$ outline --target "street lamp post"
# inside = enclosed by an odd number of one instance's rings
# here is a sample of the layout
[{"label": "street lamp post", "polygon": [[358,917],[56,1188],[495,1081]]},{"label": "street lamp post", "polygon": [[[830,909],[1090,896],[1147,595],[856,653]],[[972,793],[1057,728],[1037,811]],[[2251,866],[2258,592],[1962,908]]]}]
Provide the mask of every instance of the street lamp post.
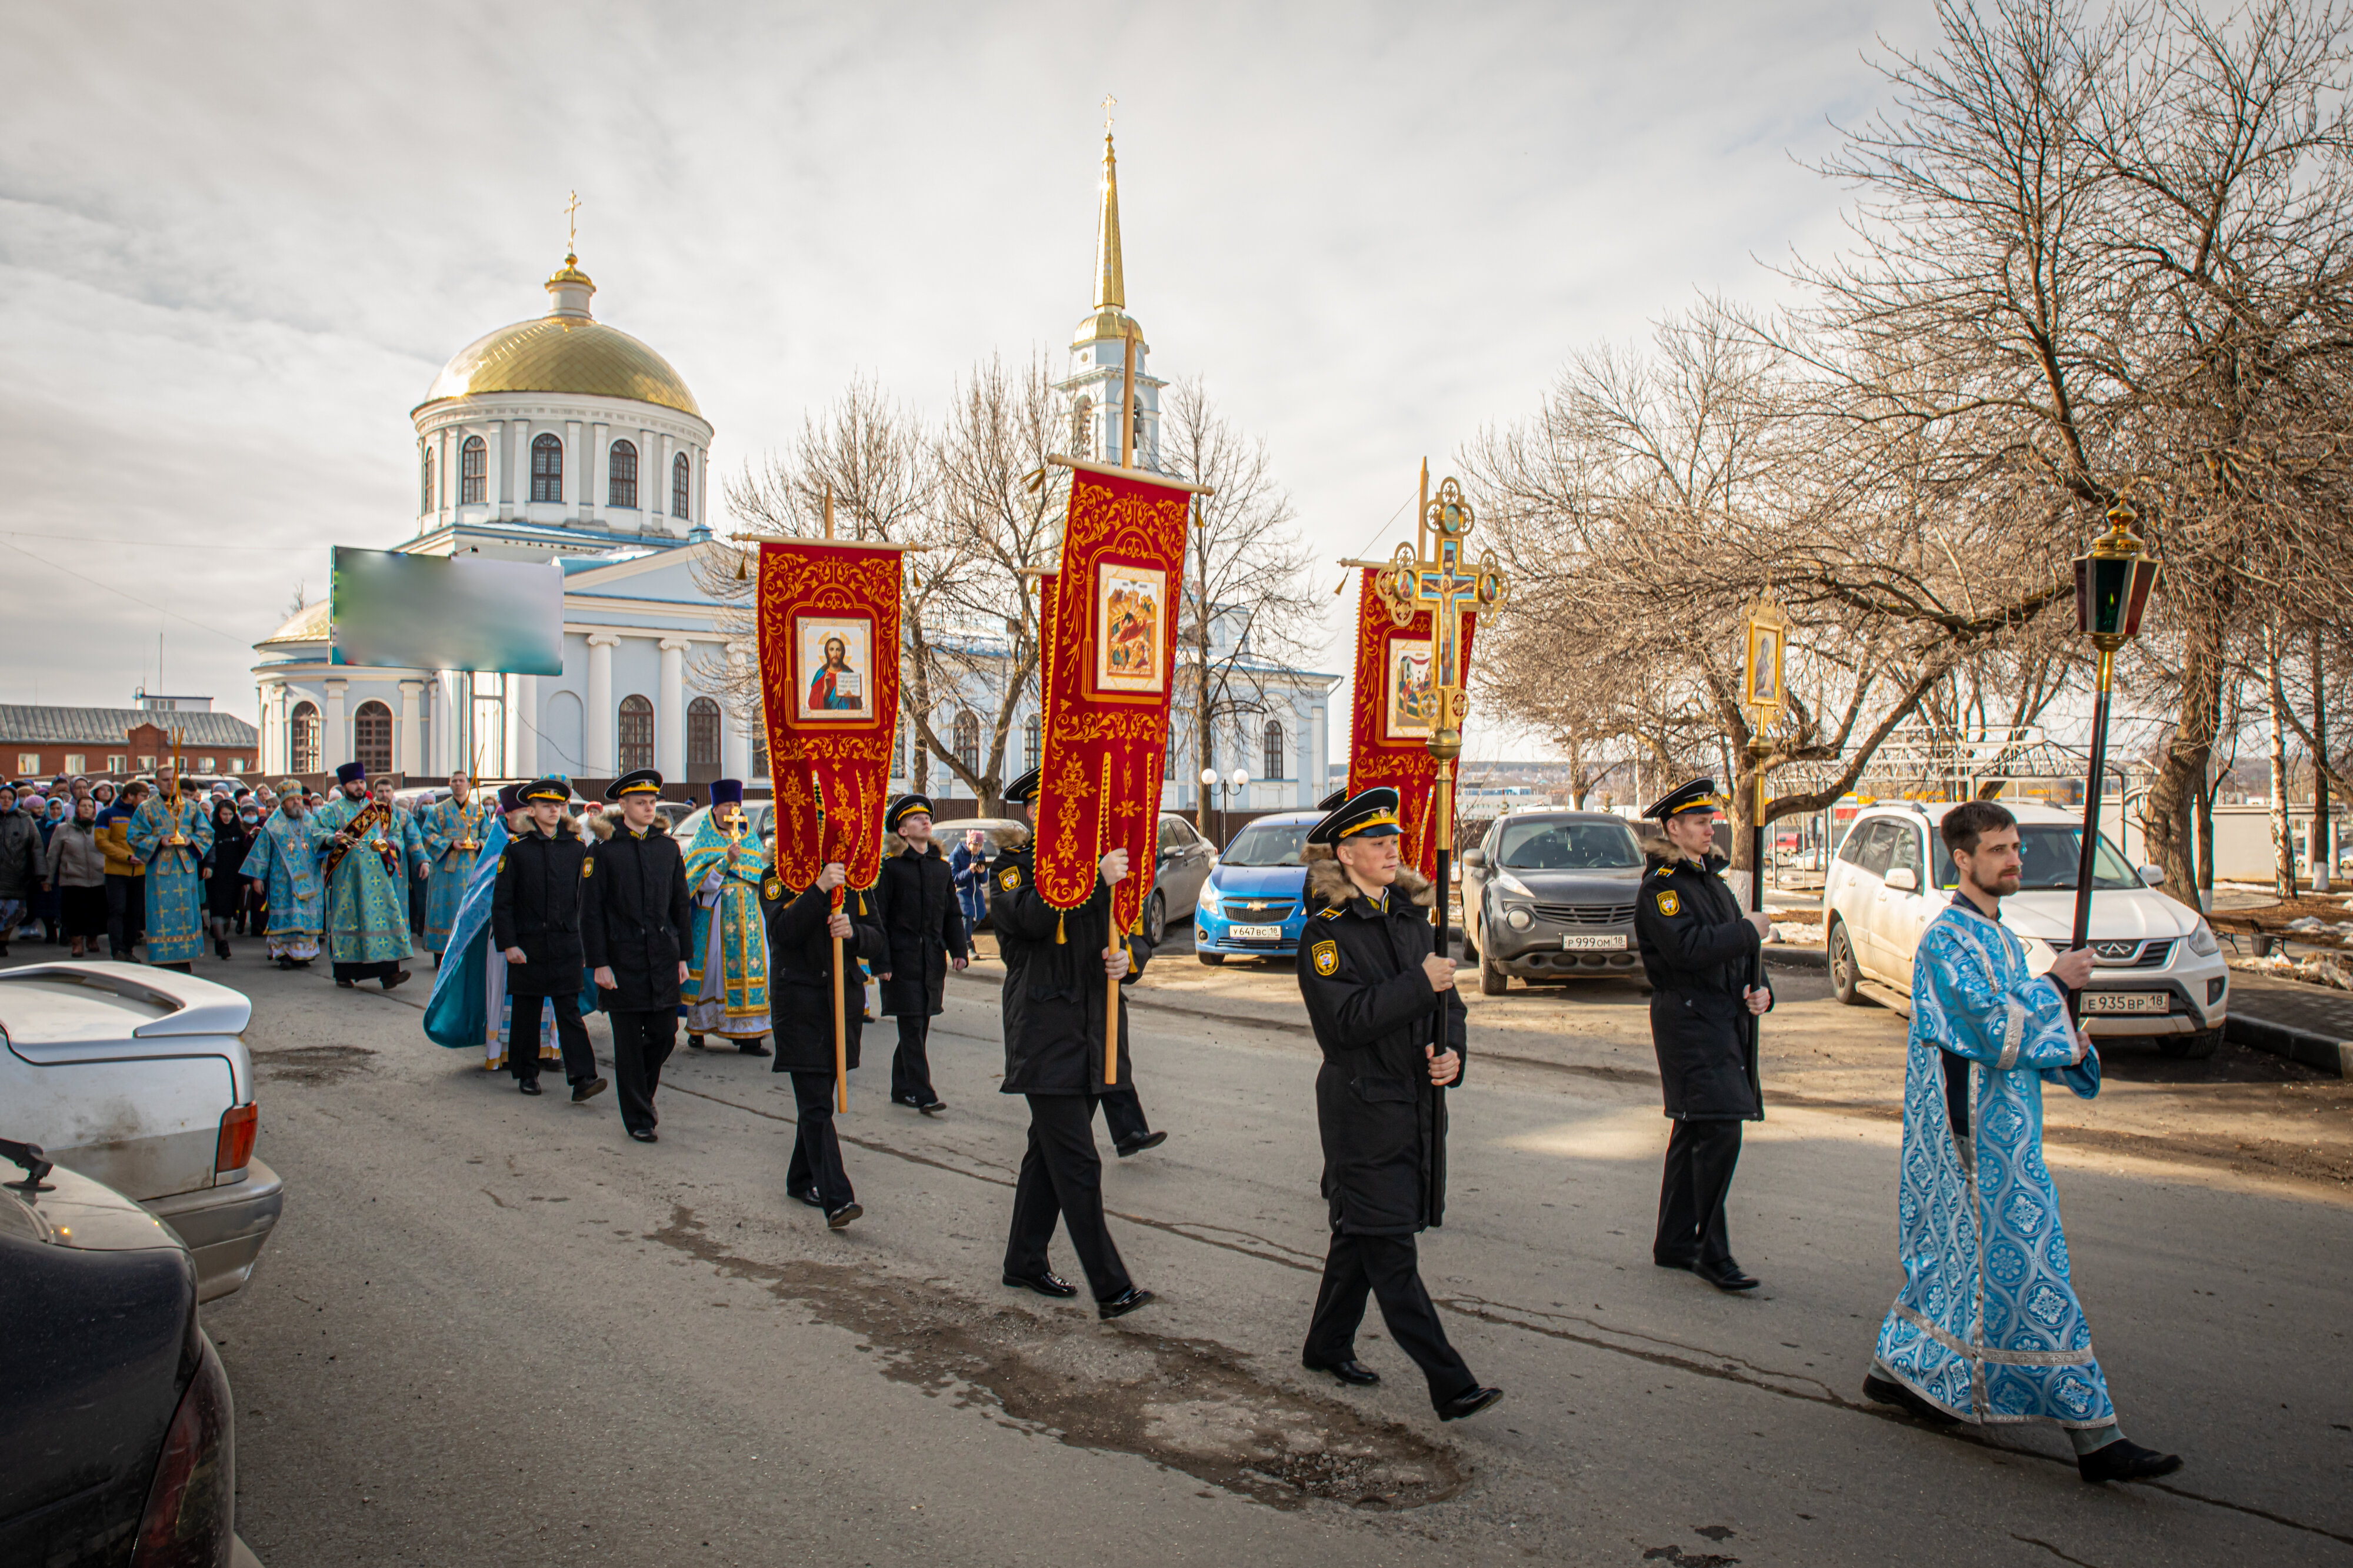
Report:
[{"label": "street lamp post", "polygon": [[[1208,805],[1217,800],[1217,795],[1221,784],[1221,775],[1212,767],[1204,767],[1200,776],[1204,791],[1204,805]],[[1219,845],[1222,847],[1226,838],[1226,826],[1222,804],[1217,805],[1219,815],[1218,838]]]},{"label": "street lamp post", "polygon": [[[2106,512],[2109,529],[2073,562],[2079,633],[2090,637],[2096,651],[2095,697],[2073,930],[2073,948],[2087,945],[2099,834],[2115,653],[2137,634],[2161,563],[2148,554],[2135,527],[2136,514],[2121,500]],[[2080,993],[2070,1000],[2073,1013],[2080,1016]]]}]

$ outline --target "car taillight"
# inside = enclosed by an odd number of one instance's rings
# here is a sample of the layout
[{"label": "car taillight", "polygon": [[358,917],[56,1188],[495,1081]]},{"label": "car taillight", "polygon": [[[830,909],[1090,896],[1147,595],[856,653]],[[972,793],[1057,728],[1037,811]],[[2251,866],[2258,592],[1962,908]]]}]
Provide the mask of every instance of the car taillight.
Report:
[{"label": "car taillight", "polygon": [[171,1422],[153,1476],[131,1568],[213,1568],[230,1560],[234,1524],[234,1450],[232,1405],[226,1373],[209,1342],[205,1341],[196,1369]]},{"label": "car taillight", "polygon": [[230,1107],[221,1118],[216,1146],[216,1172],[224,1173],[244,1168],[251,1160],[258,1131],[258,1102]]}]

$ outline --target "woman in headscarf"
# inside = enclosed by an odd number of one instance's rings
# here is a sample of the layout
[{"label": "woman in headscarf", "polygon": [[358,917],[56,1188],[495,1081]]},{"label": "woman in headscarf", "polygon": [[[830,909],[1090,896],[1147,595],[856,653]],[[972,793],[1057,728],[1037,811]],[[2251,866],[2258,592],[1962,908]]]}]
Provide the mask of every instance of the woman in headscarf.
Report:
[{"label": "woman in headscarf", "polygon": [[233,801],[225,795],[216,799],[213,808],[214,846],[204,856],[202,867],[206,916],[217,957],[226,960],[231,956],[227,939],[231,923],[239,913],[245,882],[240,871],[252,843],[253,826],[245,822]]},{"label": "woman in headscarf", "polygon": [[[54,945],[63,941],[61,897],[58,887],[45,878],[40,889],[31,901],[31,914],[43,923],[46,942]],[[44,812],[35,818],[39,836],[43,867],[47,865],[47,847],[57,829],[70,817],[70,807],[64,793],[58,792],[47,796]]]},{"label": "woman in headscarf", "polygon": [[106,934],[108,916],[104,882],[106,860],[96,836],[97,802],[87,795],[77,800],[74,818],[53,832],[47,852],[47,882],[60,893],[62,924],[71,944],[71,956],[82,957],[87,944]]}]

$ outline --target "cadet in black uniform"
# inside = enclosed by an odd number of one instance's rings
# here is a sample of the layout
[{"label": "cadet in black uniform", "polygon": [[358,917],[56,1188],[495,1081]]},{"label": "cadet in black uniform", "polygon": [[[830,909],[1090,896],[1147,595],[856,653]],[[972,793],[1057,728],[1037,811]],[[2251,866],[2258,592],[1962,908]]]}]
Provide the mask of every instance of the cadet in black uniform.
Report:
[{"label": "cadet in black uniform", "polygon": [[787,1192],[797,1199],[824,1211],[828,1227],[840,1230],[863,1215],[848,1177],[833,1122],[836,1085],[832,968],[835,937],[841,938],[847,1068],[859,1067],[863,1008],[861,960],[878,965],[888,961],[888,944],[870,900],[854,889],[846,893],[842,910],[829,910],[831,890],[846,885],[846,870],[840,863],[828,863],[807,890],[790,889],[773,868],[762,885],[763,910],[770,942],[769,997],[776,1047],[771,1070],[791,1074],[797,1115],[797,1135],[786,1174]]},{"label": "cadet in black uniform", "polygon": [[1760,1282],[1742,1270],[1730,1254],[1725,1204],[1740,1150],[1743,1121],[1762,1119],[1761,1086],[1747,1019],[1773,1005],[1769,988],[1751,986],[1755,962],[1770,921],[1763,912],[1742,913],[1737,898],[1719,875],[1727,862],[1714,851],[1714,827],[1719,808],[1712,778],[1688,782],[1648,808],[1643,815],[1661,821],[1668,849],[1650,855],[1634,916],[1638,946],[1651,989],[1650,1014],[1667,1117],[1675,1121],[1666,1157],[1653,1256],[1659,1267],[1689,1269],[1727,1292],[1752,1289]]},{"label": "cadet in black uniform", "polygon": [[[1454,988],[1455,961],[1436,953],[1429,883],[1401,864],[1398,791],[1378,786],[1356,794],[1334,809],[1308,834],[1308,918],[1298,952],[1297,978],[1324,1059],[1316,1079],[1317,1121],[1325,1163],[1322,1180],[1333,1237],[1302,1363],[1354,1385],[1377,1383],[1379,1376],[1357,1362],[1354,1342],[1368,1294],[1377,1299],[1391,1336],[1422,1370],[1440,1419],[1460,1419],[1495,1405],[1503,1392],[1480,1384],[1446,1337],[1419,1273],[1415,1233],[1442,1224],[1445,1182],[1445,1089],[1461,1081],[1466,1011]],[[1431,1036],[1442,1007],[1448,1049],[1438,1051]]]},{"label": "cadet in black uniform", "polygon": [[926,1046],[930,1018],[943,1011],[946,973],[950,964],[962,971],[969,963],[970,944],[953,873],[932,836],[932,801],[921,794],[908,794],[892,802],[884,814],[885,832],[897,835],[902,847],[883,858],[875,889],[876,910],[889,942],[889,952],[881,966],[881,1014],[898,1019],[898,1045],[892,1062],[892,1101],[934,1116],[947,1109],[932,1084]]},{"label": "cadet in black uniform", "polygon": [[581,932],[581,894],[588,855],[578,826],[564,811],[571,792],[566,782],[551,777],[525,785],[519,795],[531,820],[508,844],[494,874],[492,913],[493,940],[507,960],[512,1041],[507,1059],[523,1094],[537,1095],[541,1057],[530,1043],[539,1041],[542,1002],[553,1009],[564,1067],[575,1102],[587,1100],[609,1086],[595,1070],[595,1060],[578,1009],[585,960]]},{"label": "cadet in black uniform", "polygon": [[657,808],[663,779],[651,768],[626,773],[607,789],[607,799],[619,804],[620,818],[609,837],[589,847],[582,888],[582,937],[584,952],[612,1028],[618,1103],[628,1136],[645,1143],[658,1141],[653,1100],[662,1067],[673,1049],[681,985],[690,968],[682,956],[691,944],[691,909],[681,849]]},{"label": "cadet in black uniform", "polygon": [[[1061,1299],[1074,1296],[1077,1289],[1050,1271],[1047,1252],[1059,1216],[1081,1261],[1102,1320],[1120,1317],[1150,1302],[1154,1294],[1134,1286],[1103,1221],[1100,1163],[1092,1132],[1093,1106],[1107,1094],[1103,1077],[1106,976],[1132,984],[1152,955],[1150,945],[1132,937],[1124,958],[1111,945],[1111,886],[1129,873],[1124,849],[1105,855],[1089,901],[1067,912],[1053,909],[1036,890],[1029,848],[1001,857],[992,868],[990,919],[1007,969],[1002,998],[1006,1065],[1001,1091],[1026,1095],[1031,1116],[1002,1272],[1005,1283]],[[1119,1079],[1129,1079],[1127,1010],[1124,992],[1120,1003]],[[1008,788],[1007,798],[1027,804],[1039,784],[1035,769]]]}]

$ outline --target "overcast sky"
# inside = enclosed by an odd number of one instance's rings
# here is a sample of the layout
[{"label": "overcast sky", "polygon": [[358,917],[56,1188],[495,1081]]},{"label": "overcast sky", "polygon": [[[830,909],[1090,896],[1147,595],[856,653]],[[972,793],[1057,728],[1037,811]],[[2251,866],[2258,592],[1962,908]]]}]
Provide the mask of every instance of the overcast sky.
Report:
[{"label": "overcast sky", "polygon": [[[142,682],[181,691],[252,718],[251,644],[276,627],[298,583],[322,595],[329,543],[389,547],[410,534],[417,491],[410,412],[448,355],[493,326],[543,313],[574,188],[597,316],[646,340],[679,368],[715,427],[714,476],[737,473],[861,374],[930,409],[976,358],[1060,351],[1090,303],[1102,96],[1116,94],[1128,300],[1164,376],[1202,375],[1226,412],[1265,439],[1320,556],[1392,545],[1423,454],[1436,468],[1484,426],[1524,418],[1577,346],[1634,337],[1704,289],[1769,300],[1780,287],[1756,258],[1835,248],[1845,193],[1799,166],[1879,101],[1873,37],[1915,43],[1933,23],[1926,3],[1100,5],[37,5],[18,1],[4,16],[13,66],[0,123],[0,614],[7,627],[0,700],[123,705]],[[1343,671],[1345,599],[1321,667]]]}]

